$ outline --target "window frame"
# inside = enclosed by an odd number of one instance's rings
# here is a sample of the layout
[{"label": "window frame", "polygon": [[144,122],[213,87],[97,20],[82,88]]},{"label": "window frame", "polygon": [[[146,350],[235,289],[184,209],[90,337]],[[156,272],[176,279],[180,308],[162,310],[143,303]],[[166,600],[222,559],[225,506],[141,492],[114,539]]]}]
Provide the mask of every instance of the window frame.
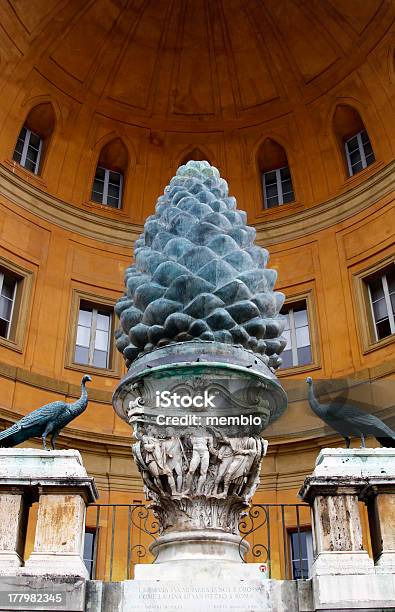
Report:
[{"label": "window frame", "polygon": [[[68,325],[69,331],[67,337],[67,342],[65,350],[65,368],[77,371],[83,373],[90,373],[101,376],[118,378],[121,376],[122,366],[121,354],[116,350],[114,333],[116,326],[116,315],[114,309],[114,305],[117,297],[105,297],[74,288],[72,290],[70,310],[70,324]],[[81,301],[87,303],[91,306],[101,309],[107,309],[111,311],[111,319],[110,324],[111,330],[109,334],[109,353],[108,368],[103,368],[92,365],[79,363],[75,361],[75,353],[79,312],[81,305]]]},{"label": "window frame", "polygon": [[[11,299],[12,304],[11,305],[10,317],[8,323],[7,336],[0,336],[8,340],[10,336],[12,329],[13,323],[13,318],[18,287],[19,281],[15,278],[14,283],[13,295]],[[0,299],[6,296],[2,296],[2,292],[4,281],[6,275],[0,268]],[[2,321],[7,321],[1,317],[0,317]],[[8,299],[10,298],[5,298]]]},{"label": "window frame", "polygon": [[316,303],[313,289],[310,289],[302,293],[298,293],[290,296],[285,288],[280,289],[288,296],[283,305],[282,308],[296,304],[301,301],[305,301],[306,305],[308,323],[310,340],[310,347],[312,360],[310,364],[299,365],[288,367],[281,367],[277,369],[276,374],[278,377],[287,376],[293,374],[302,373],[320,369],[321,365],[320,350],[320,341],[318,331],[318,325],[316,311]]},{"label": "window frame", "polygon": [[[301,579],[304,580],[311,578],[311,571],[314,560],[314,545],[313,530],[311,525],[303,525],[303,526],[287,529],[288,541],[290,577],[291,580]],[[304,558],[300,556],[294,560],[293,555],[292,536],[295,534],[309,534],[310,538],[306,538],[306,547],[307,555],[306,559],[308,567],[308,576],[301,578],[295,578],[294,573],[294,563],[299,563],[297,562],[303,561]]]},{"label": "window frame", "polygon": [[16,285],[13,308],[10,322],[11,322],[7,339],[0,335],[0,345],[23,354],[26,337],[27,325],[30,312],[30,305],[33,281],[33,271],[24,268],[17,264],[6,259],[0,255],[0,274],[3,274],[2,269],[16,277]]},{"label": "window frame", "polygon": [[[39,173],[40,165],[42,150],[43,142],[43,138],[37,133],[31,130],[24,124],[21,129],[18,136],[17,143],[19,139],[23,128],[26,132],[23,142],[23,146],[21,154],[21,158],[19,162],[14,159],[14,157],[16,146],[16,142],[14,149],[13,157],[14,161],[24,168],[26,171],[31,172],[36,175],[40,174]],[[27,155],[30,144],[30,138],[32,134],[39,138],[39,146],[37,154],[37,159],[35,163],[35,166],[33,171],[26,167],[26,163]]]},{"label": "window frame", "polygon": [[[344,141],[344,147],[346,155],[347,164],[349,175],[349,177],[353,177],[363,170],[364,170],[374,163],[376,160],[372,144],[368,133],[366,128],[361,130],[349,138]],[[356,172],[353,172],[351,161],[350,153],[347,145],[350,141],[357,137],[358,149],[361,158],[362,168]],[[366,160],[366,156],[364,147],[364,143],[362,141],[362,137],[361,135],[366,132],[373,154],[373,160],[369,165]]]},{"label": "window frame", "polygon": [[[97,557],[98,546],[99,528],[93,527],[85,526],[84,535],[83,557],[83,561],[87,570],[89,574],[89,580],[95,580],[96,573]],[[87,559],[85,556],[85,533],[93,534],[92,559]],[[89,561],[92,565],[90,573],[86,565],[86,561]]]},{"label": "window frame", "polygon": [[361,346],[362,354],[367,354],[395,342],[395,333],[378,340],[368,283],[369,279],[374,276],[380,276],[380,271],[384,271],[392,265],[395,266],[395,254],[388,257],[368,266],[357,272],[351,273],[354,287],[354,297],[359,315],[357,318],[357,328]]},{"label": "window frame", "polygon": [[[123,185],[123,180],[124,178],[123,173],[115,171],[106,167],[102,166],[98,163],[96,166],[95,173],[93,180],[91,192],[91,201],[97,204],[101,205],[106,206],[115,210],[119,210],[122,209]],[[120,178],[119,190],[118,205],[114,206],[108,203],[108,189],[110,181],[110,173],[117,174]],[[103,192],[102,200],[103,201],[99,202],[93,199],[93,190],[94,182],[96,179],[96,173],[99,168],[104,171]]]},{"label": "window frame", "polygon": [[389,290],[387,278],[387,273],[385,272],[377,278],[381,280],[387,312],[390,328],[391,333],[383,338],[379,339],[378,337],[377,324],[375,317],[371,288],[371,284],[367,279],[365,280],[367,287],[370,300],[372,322],[376,340],[378,342],[395,334],[395,316],[393,312],[392,307]]},{"label": "window frame", "polygon": [[[99,310],[105,310],[105,308],[100,309],[98,304],[88,303],[92,313],[92,317],[89,336],[88,357],[88,363],[83,363],[75,361],[75,353],[74,358],[75,363],[86,366],[95,367],[102,369],[108,369],[111,358],[111,335],[113,332],[112,328],[113,324],[113,313],[108,311],[109,319],[109,328],[107,334],[107,339],[108,347],[106,353],[106,366],[104,367],[97,366],[93,363],[98,319]],[[80,325],[79,320],[79,313],[84,310],[81,300],[78,313],[77,326],[77,336],[78,334],[78,329]],[[77,346],[82,346],[77,344],[77,338],[76,336],[75,351]]]},{"label": "window frame", "polygon": [[[294,203],[296,201],[294,188],[290,166],[289,165],[285,166],[282,166],[269,171],[262,172],[262,178],[264,199],[265,209],[270,210],[279,206],[281,206]],[[275,172],[276,177],[277,195],[278,203],[273,206],[268,206],[268,198],[266,190],[266,176]],[[284,202],[284,195],[281,176],[281,170],[285,170],[283,169],[288,169],[292,188],[293,199],[288,202]]]}]

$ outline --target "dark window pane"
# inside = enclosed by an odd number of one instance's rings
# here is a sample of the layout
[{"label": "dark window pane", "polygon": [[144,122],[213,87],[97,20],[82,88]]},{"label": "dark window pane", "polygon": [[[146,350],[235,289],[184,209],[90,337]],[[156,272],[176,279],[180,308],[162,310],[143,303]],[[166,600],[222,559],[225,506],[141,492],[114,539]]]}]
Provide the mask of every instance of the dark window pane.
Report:
[{"label": "dark window pane", "polygon": [[275,184],[266,187],[266,194],[267,198],[276,197],[278,196],[277,184]]},{"label": "dark window pane", "polygon": [[114,208],[118,208],[119,204],[119,200],[118,198],[114,198],[110,196],[108,196],[107,199],[107,205],[112,207]]},{"label": "dark window pane", "polygon": [[352,165],[352,174],[355,174],[362,170],[363,168],[362,162],[361,161],[354,165]]},{"label": "dark window pane", "polygon": [[392,307],[392,311],[395,316],[395,293],[393,293],[390,295],[390,299]]},{"label": "dark window pane", "polygon": [[7,338],[8,332],[9,323],[6,321],[0,318],[0,336],[6,338]]},{"label": "dark window pane", "polygon": [[24,166],[26,169],[32,172],[35,172],[36,167],[36,163],[31,161],[28,159],[26,159]]},{"label": "dark window pane", "polygon": [[351,153],[350,154],[350,162],[353,166],[357,164],[361,161],[361,157],[359,149],[358,150]]},{"label": "dark window pane", "polygon": [[267,208],[272,208],[278,206],[279,202],[277,197],[273,197],[275,198],[270,198],[266,199],[266,204]]},{"label": "dark window pane", "polygon": [[104,368],[108,367],[107,366],[107,351],[94,350],[93,361],[93,365],[97,367]]},{"label": "dark window pane", "polygon": [[276,172],[270,172],[264,174],[265,184],[266,185],[276,184],[277,182]]},{"label": "dark window pane", "polygon": [[40,136],[36,134],[33,132],[30,133],[30,138],[29,145],[30,147],[34,147],[37,151],[39,148],[41,140]]},{"label": "dark window pane", "polygon": [[109,183],[118,186],[120,186],[121,179],[121,175],[119,173],[111,172],[110,170],[109,175]]},{"label": "dark window pane", "polygon": [[391,331],[389,319],[385,319],[375,324],[377,325],[376,326],[378,339],[381,339],[391,335]]},{"label": "dark window pane", "polygon": [[373,151],[370,155],[366,155],[366,162],[367,166],[371,164],[375,161],[375,157],[373,153]]},{"label": "dark window pane", "polygon": [[384,297],[384,292],[381,278],[377,278],[377,279],[370,281],[369,284],[372,300],[372,301],[376,301],[376,300]]},{"label": "dark window pane", "polygon": [[281,168],[280,173],[281,179],[282,181],[287,180],[291,180],[290,170],[288,166],[285,166],[287,167]]},{"label": "dark window pane", "polygon": [[289,368],[293,366],[292,359],[292,351],[290,350],[286,350],[281,353],[280,356],[282,360],[282,368]]},{"label": "dark window pane", "polygon": [[105,174],[105,169],[99,166],[98,165],[96,171],[95,175],[95,179],[98,179],[104,182]]},{"label": "dark window pane", "polygon": [[76,347],[75,354],[75,362],[77,363],[86,364],[87,366],[89,359],[89,349],[85,347],[82,347],[77,345]]},{"label": "dark window pane", "polygon": [[108,196],[110,196],[117,199],[119,198],[119,188],[118,186],[109,184],[108,187]]},{"label": "dark window pane", "polygon": [[358,150],[359,149],[358,140],[356,136],[345,143],[350,154],[354,151]]},{"label": "dark window pane", "polygon": [[92,532],[85,532],[84,537],[84,544],[83,559],[91,579],[95,577],[92,576],[93,564],[94,542],[95,538],[95,534]]},{"label": "dark window pane", "polygon": [[13,298],[15,289],[15,281],[11,279],[4,275],[3,282],[1,293],[2,295],[11,299]]},{"label": "dark window pane", "polygon": [[305,365],[311,363],[312,359],[310,346],[305,346],[297,349],[298,361],[298,365]]},{"label": "dark window pane", "polygon": [[291,192],[283,194],[283,203],[286,203],[294,201],[294,194],[291,190]]},{"label": "dark window pane", "polygon": [[10,321],[11,317],[12,304],[13,304],[12,300],[2,296],[1,298],[0,296],[0,317],[6,321]]},{"label": "dark window pane", "polygon": [[300,327],[308,325],[307,311],[306,308],[300,307],[294,309],[295,328],[296,327]]},{"label": "dark window pane", "polygon": [[388,317],[387,307],[386,302],[384,298],[374,301],[373,305],[374,317],[376,322]]}]

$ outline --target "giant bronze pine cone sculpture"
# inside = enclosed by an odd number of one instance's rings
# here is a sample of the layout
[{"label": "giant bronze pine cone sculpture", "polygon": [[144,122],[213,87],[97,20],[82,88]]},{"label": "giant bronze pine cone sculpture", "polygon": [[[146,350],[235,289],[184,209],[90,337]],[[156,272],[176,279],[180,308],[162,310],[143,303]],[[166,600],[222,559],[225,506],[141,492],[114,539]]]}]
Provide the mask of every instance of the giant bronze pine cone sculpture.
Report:
[{"label": "giant bronze pine cone sculpture", "polygon": [[272,291],[278,274],[267,267],[268,251],[254,244],[255,229],[246,225],[246,213],[236,209],[236,198],[228,196],[228,185],[220,176],[218,170],[205,161],[191,161],[179,168],[155,206],[157,212],[146,219],[143,233],[135,243],[135,263],[125,270],[125,294],[114,307],[122,325],[116,334],[118,351],[122,352],[128,367],[139,355],[166,344],[191,340],[214,341],[239,345],[261,354],[268,365],[276,369],[281,363],[280,354],[286,343],[281,334],[284,327],[283,317],[278,314],[284,300],[284,294]]}]

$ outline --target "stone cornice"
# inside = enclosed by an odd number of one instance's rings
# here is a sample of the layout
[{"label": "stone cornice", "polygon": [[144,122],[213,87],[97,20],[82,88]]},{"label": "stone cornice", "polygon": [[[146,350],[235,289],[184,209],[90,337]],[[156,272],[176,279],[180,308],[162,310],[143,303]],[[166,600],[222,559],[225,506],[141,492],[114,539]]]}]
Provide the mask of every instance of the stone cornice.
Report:
[{"label": "stone cornice", "polygon": [[[30,184],[0,164],[0,195],[31,213],[44,220],[64,229],[102,242],[124,247],[131,248],[134,241],[142,231],[142,225],[105,217],[88,210],[68,204],[44,192],[35,186]],[[255,222],[258,242],[268,245],[289,241],[328,228],[357,214],[394,191],[395,187],[395,161],[384,167],[361,183],[342,194],[311,207],[285,216],[280,219],[269,219]]]},{"label": "stone cornice", "polygon": [[131,249],[134,242],[142,231],[142,226],[115,219],[105,217],[88,210],[71,205],[44,192],[25,181],[20,177],[9,170],[5,166],[0,164],[0,195],[38,217],[68,231],[88,237],[102,242],[124,247]]}]

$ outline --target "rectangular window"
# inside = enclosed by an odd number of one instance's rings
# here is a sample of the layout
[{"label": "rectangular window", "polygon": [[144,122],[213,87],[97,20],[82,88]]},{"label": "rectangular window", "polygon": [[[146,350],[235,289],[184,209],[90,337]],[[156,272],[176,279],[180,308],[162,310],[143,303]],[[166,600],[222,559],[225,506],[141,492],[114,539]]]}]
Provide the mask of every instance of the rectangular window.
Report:
[{"label": "rectangular window", "polygon": [[375,157],[367,131],[363,130],[355,135],[351,138],[345,141],[345,148],[349,173],[351,177],[375,161]]},{"label": "rectangular window", "polygon": [[38,175],[42,146],[42,141],[41,137],[24,126],[23,127],[19,135],[14,152],[13,159],[28,170]]},{"label": "rectangular window", "polygon": [[285,304],[280,313],[286,317],[286,325],[282,335],[286,338],[287,342],[286,346],[281,356],[283,362],[281,367],[282,369],[305,365],[312,363],[312,356],[307,305],[306,300],[302,300],[294,304]]},{"label": "rectangular window", "polygon": [[112,311],[102,306],[97,306],[81,300],[78,316],[74,359],[75,363],[88,365],[100,368],[109,368],[110,357],[112,317]]},{"label": "rectangular window", "polygon": [[395,333],[395,264],[388,268],[379,272],[372,276],[364,279],[368,290],[375,340],[378,341]]},{"label": "rectangular window", "polygon": [[97,537],[95,529],[86,528],[84,536],[84,541],[83,560],[88,571],[89,575],[89,579],[95,579],[94,572],[94,562],[96,538]]},{"label": "rectangular window", "polygon": [[18,284],[21,279],[11,272],[0,268],[0,336],[6,339],[14,339],[17,315],[17,310],[16,306],[17,300]]},{"label": "rectangular window", "polygon": [[288,166],[283,167],[263,174],[263,183],[265,198],[265,202],[266,208],[271,208],[276,206],[294,201],[294,195],[290,170]]},{"label": "rectangular window", "polygon": [[97,165],[96,173],[93,184],[92,195],[92,200],[99,203],[107,205],[114,208],[121,208],[123,178],[122,174],[110,170]]},{"label": "rectangular window", "polygon": [[292,579],[296,580],[301,579],[309,579],[313,559],[313,552],[312,533],[311,529],[301,529],[299,530],[290,532],[289,536],[290,540],[291,558]]}]

